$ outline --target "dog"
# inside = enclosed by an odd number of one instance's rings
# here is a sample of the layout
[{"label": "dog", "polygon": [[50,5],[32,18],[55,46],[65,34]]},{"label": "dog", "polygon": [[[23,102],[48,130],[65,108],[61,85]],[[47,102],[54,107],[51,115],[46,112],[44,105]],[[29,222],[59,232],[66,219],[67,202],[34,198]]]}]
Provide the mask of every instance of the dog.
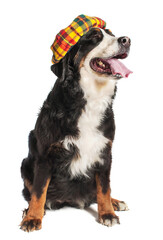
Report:
[{"label": "dog", "polygon": [[114,211],[129,210],[125,202],[111,198],[110,175],[112,156],[111,150],[115,132],[115,128],[114,115],[112,107],[116,92],[118,80],[129,75],[132,72],[124,66],[118,59],[123,59],[127,57],[129,53],[131,41],[127,36],[116,38],[110,30],[93,27],[84,35],[79,40],[61,60],[51,66],[51,70],[58,78],[43,105],[38,116],[35,127],[29,134],[29,156],[22,161],[21,169],[21,173],[24,183],[23,195],[25,199],[29,204],[29,208],[24,210],[23,219],[20,225],[21,229],[28,232],[41,229],[43,216],[46,209],[58,209],[65,206],[69,206],[83,209],[89,206],[93,203],[97,203],[98,207],[98,219],[100,223],[109,227],[115,224],[119,224],[119,218]]}]

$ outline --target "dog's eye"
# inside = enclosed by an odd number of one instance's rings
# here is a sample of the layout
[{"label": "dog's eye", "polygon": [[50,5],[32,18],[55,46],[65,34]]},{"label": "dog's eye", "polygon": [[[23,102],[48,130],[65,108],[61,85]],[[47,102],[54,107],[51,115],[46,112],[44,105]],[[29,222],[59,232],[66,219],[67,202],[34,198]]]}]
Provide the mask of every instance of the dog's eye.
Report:
[{"label": "dog's eye", "polygon": [[101,30],[94,29],[87,35],[87,39],[101,39],[102,38],[102,34]]},{"label": "dog's eye", "polygon": [[97,38],[101,39],[102,35],[97,33],[94,35],[93,34],[93,38]]}]

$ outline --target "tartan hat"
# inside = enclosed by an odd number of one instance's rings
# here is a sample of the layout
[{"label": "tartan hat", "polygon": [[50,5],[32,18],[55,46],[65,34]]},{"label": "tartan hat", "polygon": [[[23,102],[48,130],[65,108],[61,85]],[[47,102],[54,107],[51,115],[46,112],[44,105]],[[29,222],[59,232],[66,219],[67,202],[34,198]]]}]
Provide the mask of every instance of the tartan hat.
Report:
[{"label": "tartan hat", "polygon": [[63,29],[57,34],[55,39],[52,45],[51,44],[51,49],[53,52],[52,63],[54,64],[60,61],[73,46],[78,42],[81,37],[82,36],[88,32],[92,27],[96,27],[100,28],[105,29],[106,25],[106,22],[101,19],[97,17],[91,17],[84,15],[79,15],[78,17],[73,20],[73,21],[67,28]]}]

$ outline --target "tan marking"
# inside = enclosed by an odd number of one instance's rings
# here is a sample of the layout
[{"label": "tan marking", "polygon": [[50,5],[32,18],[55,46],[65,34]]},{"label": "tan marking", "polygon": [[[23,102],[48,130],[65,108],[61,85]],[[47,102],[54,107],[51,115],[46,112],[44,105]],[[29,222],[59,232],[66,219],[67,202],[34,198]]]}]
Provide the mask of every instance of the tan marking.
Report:
[{"label": "tan marking", "polygon": [[109,144],[112,149],[112,145],[113,143],[110,139]]},{"label": "tan marking", "polygon": [[[97,89],[98,91],[99,89],[99,91],[107,85],[107,81],[100,82],[97,80],[95,80],[95,85]],[[97,72],[97,74],[98,74],[98,73]]]},{"label": "tan marking", "polygon": [[105,214],[111,214],[115,216],[115,214],[113,206],[112,206],[110,193],[111,191],[109,187],[108,190],[105,194],[102,191],[102,189],[100,181],[98,174],[97,173],[96,178],[97,192],[97,196],[98,210],[99,216],[101,216]]}]

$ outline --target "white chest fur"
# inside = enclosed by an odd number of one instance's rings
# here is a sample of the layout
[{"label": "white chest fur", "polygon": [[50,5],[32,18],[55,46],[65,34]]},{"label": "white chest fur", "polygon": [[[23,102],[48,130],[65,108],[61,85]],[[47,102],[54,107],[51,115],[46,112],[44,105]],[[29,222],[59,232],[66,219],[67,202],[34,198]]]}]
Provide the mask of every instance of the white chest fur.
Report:
[{"label": "white chest fur", "polygon": [[[68,149],[69,144],[74,144],[78,147],[80,156],[76,159],[73,159],[70,166],[70,171],[72,178],[79,175],[83,175],[87,176],[87,170],[91,168],[94,164],[98,162],[98,163],[103,164],[103,159],[100,158],[101,151],[105,148],[106,144],[108,144],[109,140],[103,136],[102,132],[99,131],[98,128],[104,116],[105,111],[109,104],[112,100],[111,98],[114,93],[115,82],[111,83],[111,81],[108,82],[105,87],[103,93],[98,89],[95,94],[95,88],[93,87],[93,83],[94,82],[90,83],[91,79],[88,79],[83,76],[81,79],[81,85],[84,91],[87,103],[79,119],[78,124],[79,134],[79,138],[77,139],[66,137],[63,143],[65,148]],[[87,86],[88,80],[92,88]],[[108,87],[108,92],[107,90]]]},{"label": "white chest fur", "polygon": [[[77,159],[73,159],[70,166],[70,172],[72,177],[75,176],[83,174],[83,175],[87,176],[87,170],[91,168],[96,162],[103,163],[103,159],[100,159],[100,154],[101,150],[105,147],[109,140],[102,135],[102,134],[97,128],[100,124],[100,122],[102,118],[102,114],[101,110],[96,102],[92,102],[94,103],[87,103],[85,110],[86,111],[83,111],[78,123],[79,134],[79,138],[78,139],[66,138],[64,142],[64,147],[68,149],[68,144],[74,144],[78,147],[80,156]],[[105,103],[103,102],[105,106],[106,102]]]}]

